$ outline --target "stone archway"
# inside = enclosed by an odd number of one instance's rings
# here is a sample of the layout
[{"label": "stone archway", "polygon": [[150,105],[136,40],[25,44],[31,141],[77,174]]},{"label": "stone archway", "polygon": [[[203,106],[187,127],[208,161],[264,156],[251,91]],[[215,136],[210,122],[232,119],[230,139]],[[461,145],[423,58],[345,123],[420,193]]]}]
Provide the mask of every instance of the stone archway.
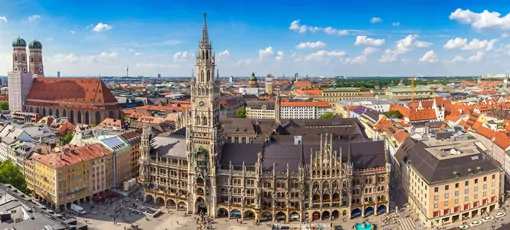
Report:
[{"label": "stone archway", "polygon": [[267,212],[263,212],[262,214],[262,218],[259,220],[262,222],[271,222],[272,220],[272,215],[271,213],[266,211]]},{"label": "stone archway", "polygon": [[236,209],[232,209],[230,212],[230,216],[231,220],[233,218],[240,218],[242,213],[238,210]]},{"label": "stone archway", "polygon": [[148,194],[145,196],[145,202],[150,204],[154,203],[154,197],[152,195]]},{"label": "stone archway", "polygon": [[299,223],[300,219],[300,214],[297,212],[291,212],[289,216],[290,218],[290,220],[291,222],[298,221]]},{"label": "stone archway", "polygon": [[356,216],[361,216],[361,210],[358,208],[354,209],[351,211],[351,218],[358,217]]},{"label": "stone archway", "polygon": [[279,212],[277,213],[276,214],[276,220],[278,221],[282,221],[287,222],[287,217],[285,213],[283,212]]},{"label": "stone archway", "polygon": [[197,199],[195,203],[196,209],[195,208],[196,213],[208,214],[207,213],[207,206],[203,198],[201,197],[197,198]]},{"label": "stone archway", "polygon": [[166,206],[167,208],[176,209],[176,202],[172,199],[168,199],[166,203]]},{"label": "stone archway", "polygon": [[256,215],[255,214],[252,210],[246,210],[243,215],[243,219],[248,220],[255,219]]},{"label": "stone archway", "polygon": [[379,205],[377,209],[377,211],[378,215],[386,212],[387,210],[386,211],[386,206],[384,205]]},{"label": "stone archway", "polygon": [[227,209],[223,208],[219,208],[218,213],[218,218],[228,218],[229,216],[229,211],[228,213]]},{"label": "stone archway", "polygon": [[365,210],[364,215],[365,217],[370,215],[374,214],[374,208],[372,207],[366,207]]},{"label": "stone archway", "polygon": [[334,210],[331,215],[331,219],[334,220],[338,218],[339,216],[339,211],[338,210]]},{"label": "stone archway", "polygon": [[324,220],[329,220],[330,218],[330,212],[328,211],[324,211],[322,214],[321,219]]},{"label": "stone archway", "polygon": [[180,201],[177,205],[177,210],[182,211],[186,211],[187,209],[187,204],[184,202]]},{"label": "stone archway", "polygon": [[312,216],[312,221],[320,220],[321,215],[320,212],[317,211],[313,213]]},{"label": "stone archway", "polygon": [[163,198],[161,197],[157,197],[155,201],[155,204],[160,205],[164,205],[165,203]]}]

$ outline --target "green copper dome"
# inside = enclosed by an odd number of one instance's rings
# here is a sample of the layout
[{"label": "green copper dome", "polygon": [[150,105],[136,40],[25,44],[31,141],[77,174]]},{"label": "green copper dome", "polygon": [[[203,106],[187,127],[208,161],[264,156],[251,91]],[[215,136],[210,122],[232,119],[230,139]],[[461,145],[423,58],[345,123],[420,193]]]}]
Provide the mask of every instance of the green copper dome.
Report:
[{"label": "green copper dome", "polygon": [[31,41],[29,44],[29,48],[32,49],[36,48],[38,49],[42,49],[42,45],[39,41],[35,40]]},{"label": "green copper dome", "polygon": [[26,43],[25,40],[19,37],[18,37],[14,39],[12,45],[14,47],[26,47]]},{"label": "green copper dome", "polygon": [[252,73],[251,77],[248,79],[251,81],[257,81],[257,76],[256,78],[255,73]]}]

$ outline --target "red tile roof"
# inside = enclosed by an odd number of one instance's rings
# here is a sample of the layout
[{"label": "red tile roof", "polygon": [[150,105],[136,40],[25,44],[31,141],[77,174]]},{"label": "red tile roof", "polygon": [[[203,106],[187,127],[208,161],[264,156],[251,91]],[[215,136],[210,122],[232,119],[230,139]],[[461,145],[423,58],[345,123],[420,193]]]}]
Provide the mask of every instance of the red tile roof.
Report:
[{"label": "red tile roof", "polygon": [[67,166],[78,163],[83,162],[102,157],[112,154],[107,148],[100,144],[95,144],[91,145],[78,147],[71,147],[68,149],[63,149],[63,151],[49,154],[45,155],[39,155],[33,159],[49,167],[54,168],[58,168]]},{"label": "red tile roof", "polygon": [[43,106],[55,106],[71,108],[90,109],[97,109],[98,106],[114,108],[121,108],[117,100],[106,86],[101,79],[95,78],[34,78],[32,86],[26,100],[26,105]]}]

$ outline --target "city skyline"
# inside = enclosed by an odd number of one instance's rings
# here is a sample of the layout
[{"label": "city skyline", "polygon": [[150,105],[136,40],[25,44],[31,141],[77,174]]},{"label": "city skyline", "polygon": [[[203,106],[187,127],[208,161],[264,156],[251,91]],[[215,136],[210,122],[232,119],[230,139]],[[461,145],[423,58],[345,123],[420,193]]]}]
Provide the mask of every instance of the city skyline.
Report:
[{"label": "city skyline", "polygon": [[126,1],[121,5],[111,2],[90,1],[86,6],[70,2],[46,1],[29,1],[17,2],[0,0],[0,70],[0,75],[5,75],[12,67],[12,40],[19,35],[28,42],[34,39],[42,41],[46,75],[53,76],[58,70],[65,76],[124,76],[128,65],[131,76],[157,76],[158,72],[165,76],[190,76],[203,22],[202,14],[207,11],[209,32],[216,54],[218,68],[222,76],[247,76],[254,71],[258,76],[268,74],[289,76],[298,71],[301,75],[328,76],[461,75],[499,74],[508,71],[510,22],[509,8],[500,1],[477,3],[457,1],[429,1],[425,4],[409,4],[402,1],[343,3],[322,2],[306,3],[302,1],[272,3],[268,1],[246,2],[241,5],[236,2],[224,1],[213,3],[198,1],[185,3],[156,1],[141,5]]}]

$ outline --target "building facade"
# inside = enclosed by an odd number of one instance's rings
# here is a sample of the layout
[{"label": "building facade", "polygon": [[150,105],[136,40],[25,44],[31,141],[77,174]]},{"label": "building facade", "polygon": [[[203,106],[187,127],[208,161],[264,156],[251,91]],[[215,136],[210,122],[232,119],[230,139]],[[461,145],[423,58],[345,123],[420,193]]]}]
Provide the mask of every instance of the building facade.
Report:
[{"label": "building facade", "polygon": [[455,223],[460,223],[466,218],[472,218],[486,214],[497,209],[499,201],[504,198],[504,172],[483,154],[477,146],[476,140],[469,140],[455,141],[430,139],[426,141],[417,141],[408,137],[394,155],[396,164],[395,173],[401,186],[407,195],[410,204],[422,223],[428,227],[432,227]]},{"label": "building facade", "polygon": [[[12,71],[8,72],[8,81],[9,103],[9,110],[14,112],[19,111],[23,111],[26,98],[30,90],[32,83],[33,77],[30,73],[28,67],[28,62],[26,50],[27,45],[24,39],[19,37],[14,40],[12,44],[13,48],[13,64]],[[41,69],[42,67],[42,61],[41,63]]]},{"label": "building facade", "polygon": [[[204,18],[204,27],[195,66],[197,75],[192,77],[191,86],[192,92],[191,121],[186,127],[173,133],[154,136],[148,123],[144,127],[141,140],[140,174],[139,181],[143,186],[145,200],[190,213],[203,213],[214,218],[234,218],[251,219],[257,221],[281,221],[328,220],[342,217],[347,218],[376,214],[386,211],[389,203],[389,174],[391,169],[383,142],[373,142],[368,140],[357,123],[351,119],[342,119],[333,121],[315,120],[302,120],[298,121],[274,119],[271,124],[261,124],[258,120],[238,119],[246,122],[246,130],[233,119],[219,119],[219,80],[213,76],[215,66],[211,44],[208,37],[207,28]],[[242,143],[226,141],[236,132],[248,132],[250,127],[255,130],[251,140]],[[327,130],[329,134],[319,135]]]}]

